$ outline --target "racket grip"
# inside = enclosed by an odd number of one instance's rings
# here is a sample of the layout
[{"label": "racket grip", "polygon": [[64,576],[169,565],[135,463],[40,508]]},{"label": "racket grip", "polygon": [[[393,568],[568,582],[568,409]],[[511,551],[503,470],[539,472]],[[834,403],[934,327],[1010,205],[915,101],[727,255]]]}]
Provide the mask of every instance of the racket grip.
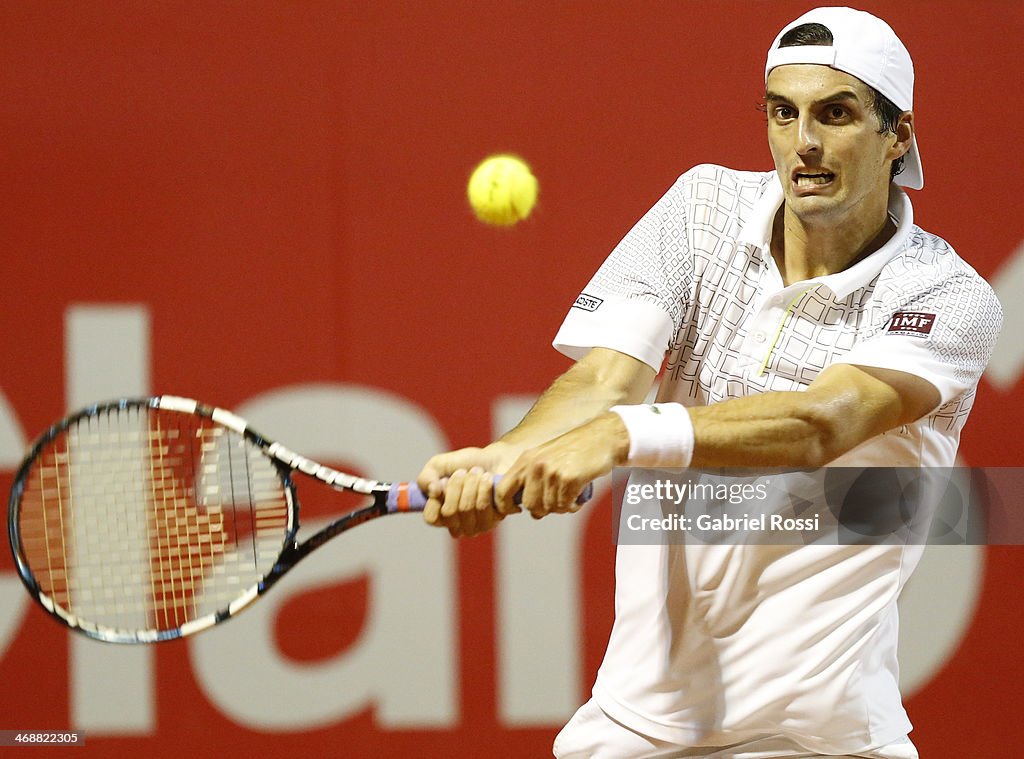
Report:
[{"label": "racket grip", "polygon": [[[391,484],[388,493],[386,502],[388,513],[403,512],[419,512],[424,510],[427,500],[427,495],[420,489],[416,483],[408,482],[399,482]],[[593,498],[593,483],[588,483],[575,501],[579,504],[585,504]],[[517,505],[521,503],[521,492],[516,494],[514,501]],[[494,476],[494,486],[501,480],[501,475]]]}]

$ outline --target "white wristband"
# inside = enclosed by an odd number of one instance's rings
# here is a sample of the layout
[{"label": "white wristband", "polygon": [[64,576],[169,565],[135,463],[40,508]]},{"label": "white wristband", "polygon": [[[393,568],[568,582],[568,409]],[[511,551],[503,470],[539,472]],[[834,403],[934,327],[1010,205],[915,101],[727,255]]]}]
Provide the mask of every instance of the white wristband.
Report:
[{"label": "white wristband", "polygon": [[626,427],[630,438],[630,447],[627,466],[646,467],[683,468],[689,466],[693,455],[694,441],[693,426],[687,409],[679,403],[660,403],[655,404],[616,406],[609,410],[619,415]]}]

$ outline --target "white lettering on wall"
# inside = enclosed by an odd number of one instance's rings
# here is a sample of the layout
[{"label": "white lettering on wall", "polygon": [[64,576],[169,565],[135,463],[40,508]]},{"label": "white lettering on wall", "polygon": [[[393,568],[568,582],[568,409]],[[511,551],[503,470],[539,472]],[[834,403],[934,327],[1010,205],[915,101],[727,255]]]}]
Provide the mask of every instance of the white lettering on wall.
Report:
[{"label": "white lettering on wall", "polygon": [[[148,395],[150,391],[150,320],[145,305],[71,305],[65,313],[65,334],[66,400],[69,411],[95,402],[117,398]],[[154,653],[150,647],[128,647],[103,644],[73,633],[70,637],[70,705],[72,726],[90,733],[109,735],[149,734],[156,728]]]},{"label": "white lettering on wall", "polygon": [[[574,515],[556,515],[537,521],[523,514],[506,519],[496,531],[497,632],[498,700],[499,717],[504,724],[517,727],[557,724],[566,720],[580,704],[582,678],[580,553],[582,532],[588,512],[586,508]],[[496,399],[493,406],[493,436],[499,436],[516,424],[532,406],[536,398],[523,396],[504,396]]]},{"label": "white lettering on wall", "polygon": [[[424,529],[416,517],[393,517],[361,527],[315,553],[239,619],[189,642],[197,682],[223,714],[255,729],[297,731],[335,722],[372,705],[379,723],[389,728],[450,727],[458,723],[458,607],[455,591],[454,545],[445,532]],[[498,719],[507,726],[558,725],[572,712],[591,684],[582,670],[581,542],[588,510],[574,516],[556,516],[538,522],[522,517],[506,520],[496,533]],[[369,388],[331,383],[285,388],[258,396],[238,409],[256,428],[316,459],[345,461],[371,477],[412,477],[426,458],[448,445],[431,417],[405,399]],[[955,652],[973,617],[983,574],[984,550],[978,546],[930,547],[901,599],[901,677],[905,697],[924,687]],[[68,409],[116,396],[149,394],[149,317],[145,306],[73,306],[65,314]],[[103,645],[70,634],[69,690],[72,726],[99,735],[154,734],[157,729],[155,673],[151,648]],[[269,631],[284,601],[307,590],[356,576],[371,578],[367,626],[354,646],[331,661],[300,665],[283,657]],[[15,574],[0,572],[0,659],[18,634],[31,604]],[[15,410],[0,391],[0,467],[12,471],[20,461],[26,441]],[[516,423],[533,400],[513,395],[496,399],[492,412],[495,435]],[[305,489],[325,486],[309,481]],[[305,535],[317,526],[305,524]]]}]

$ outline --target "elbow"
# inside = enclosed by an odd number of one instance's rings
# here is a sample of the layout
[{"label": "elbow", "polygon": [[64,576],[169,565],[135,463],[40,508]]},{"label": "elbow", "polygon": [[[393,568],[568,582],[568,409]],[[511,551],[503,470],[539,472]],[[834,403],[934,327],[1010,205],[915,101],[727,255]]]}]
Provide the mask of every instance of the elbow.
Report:
[{"label": "elbow", "polygon": [[811,469],[826,466],[872,436],[870,432],[857,423],[856,415],[852,414],[839,403],[826,401],[818,403],[813,397],[808,397],[809,402],[799,415],[799,420],[806,432],[804,439],[805,444],[802,448],[803,466]]},{"label": "elbow", "polygon": [[844,452],[835,445],[835,437],[829,426],[816,419],[804,417],[796,420],[803,433],[798,436],[801,444],[792,448],[793,460],[786,462],[788,466],[798,469],[815,469],[825,466]]},{"label": "elbow", "polygon": [[802,453],[802,460],[797,464],[797,468],[804,469],[816,469],[825,466],[840,456],[843,452],[828,446],[825,442],[813,438]]},{"label": "elbow", "polygon": [[579,372],[583,382],[593,388],[598,388],[610,405],[625,403],[633,404],[642,402],[650,388],[656,376],[655,370],[636,358],[608,349],[593,349],[589,354],[576,364],[575,370]]}]

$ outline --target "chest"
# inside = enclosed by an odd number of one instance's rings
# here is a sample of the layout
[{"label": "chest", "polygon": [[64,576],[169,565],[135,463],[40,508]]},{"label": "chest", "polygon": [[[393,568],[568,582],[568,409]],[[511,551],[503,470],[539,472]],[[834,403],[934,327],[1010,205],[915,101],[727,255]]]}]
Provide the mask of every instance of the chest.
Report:
[{"label": "chest", "polygon": [[773,262],[745,246],[739,246],[728,254],[698,262],[691,291],[684,296],[686,313],[671,346],[662,385],[664,399],[706,404],[767,391],[803,390],[824,369],[853,348],[864,335],[871,316],[869,287],[839,298],[827,286],[811,281],[785,286]]}]

